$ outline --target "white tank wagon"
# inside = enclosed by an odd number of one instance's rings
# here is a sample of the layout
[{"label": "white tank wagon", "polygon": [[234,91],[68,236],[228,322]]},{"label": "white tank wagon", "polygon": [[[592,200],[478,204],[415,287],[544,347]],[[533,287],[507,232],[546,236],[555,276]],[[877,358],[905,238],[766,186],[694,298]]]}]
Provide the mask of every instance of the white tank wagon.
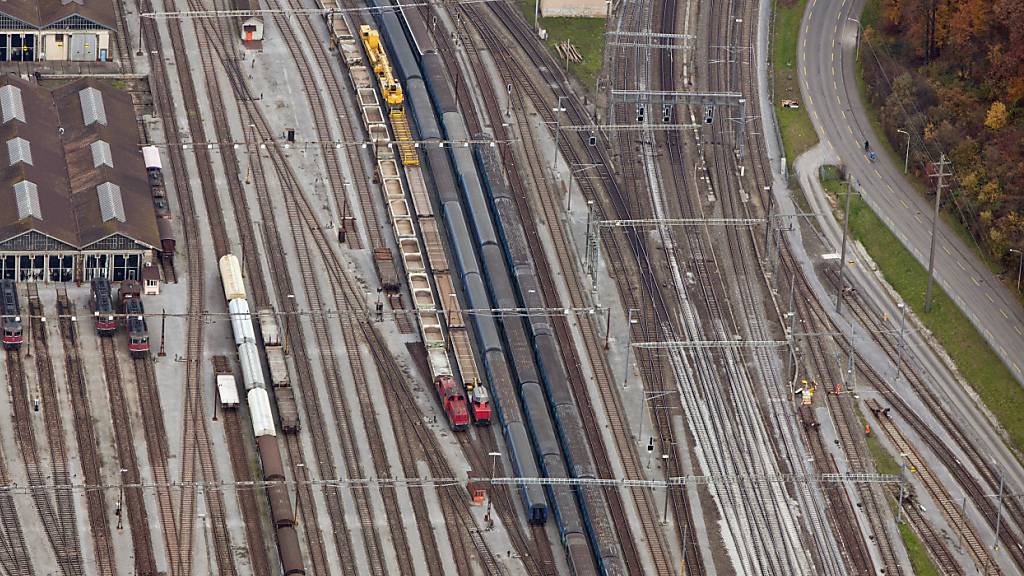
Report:
[{"label": "white tank wagon", "polygon": [[220,258],[219,262],[219,266],[225,297],[228,302],[238,299],[246,299],[247,295],[245,289],[241,266],[239,259],[234,254],[228,254]]}]

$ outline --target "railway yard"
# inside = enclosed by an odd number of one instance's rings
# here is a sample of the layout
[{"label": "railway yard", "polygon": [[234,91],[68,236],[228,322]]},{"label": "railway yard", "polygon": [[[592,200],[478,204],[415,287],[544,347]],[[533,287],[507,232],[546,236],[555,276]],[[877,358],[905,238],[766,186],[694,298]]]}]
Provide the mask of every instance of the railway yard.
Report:
[{"label": "railway yard", "polygon": [[[924,557],[942,574],[1024,574],[1024,468],[1004,433],[946,356],[835,221],[816,226],[816,209],[789,189],[767,77],[772,1],[607,0],[603,69],[595,86],[582,86],[515,3],[504,0],[433,2],[300,0],[78,0],[50,10],[105,26],[96,41],[67,40],[75,54],[101,47],[93,62],[1,58],[0,108],[8,151],[0,245],[3,344],[0,395],[0,575],[335,575],[916,574]],[[0,5],[5,24],[26,20],[19,5],[41,12],[53,1],[8,0]]]}]

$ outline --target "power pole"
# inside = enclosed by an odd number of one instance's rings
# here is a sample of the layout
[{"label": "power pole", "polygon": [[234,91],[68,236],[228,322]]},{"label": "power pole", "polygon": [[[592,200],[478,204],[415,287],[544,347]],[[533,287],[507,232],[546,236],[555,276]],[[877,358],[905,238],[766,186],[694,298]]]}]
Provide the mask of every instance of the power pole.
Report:
[{"label": "power pole", "polygon": [[935,250],[937,223],[941,201],[941,195],[944,184],[944,177],[951,174],[945,172],[945,167],[950,164],[945,158],[945,154],[942,154],[939,162],[933,164],[937,169],[938,174],[932,175],[938,178],[936,189],[935,203],[931,234],[928,274],[928,279],[924,309],[926,313],[930,311],[932,295],[933,273]]}]

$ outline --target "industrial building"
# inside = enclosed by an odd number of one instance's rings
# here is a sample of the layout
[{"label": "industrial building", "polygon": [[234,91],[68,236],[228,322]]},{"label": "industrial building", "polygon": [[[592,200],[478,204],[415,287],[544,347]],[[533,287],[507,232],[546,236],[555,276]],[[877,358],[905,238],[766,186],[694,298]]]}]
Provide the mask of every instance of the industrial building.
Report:
[{"label": "industrial building", "polygon": [[111,59],[110,49],[111,37],[117,24],[111,0],[3,0],[0,4],[0,61],[30,62],[35,61],[106,61]]},{"label": "industrial building", "polygon": [[0,77],[0,205],[7,207],[0,211],[0,277],[23,281],[84,282],[101,275],[116,281],[142,278],[142,268],[152,262],[154,248],[161,243],[143,159],[139,149],[135,115],[130,95],[96,79],[81,79],[51,91],[13,75]]}]

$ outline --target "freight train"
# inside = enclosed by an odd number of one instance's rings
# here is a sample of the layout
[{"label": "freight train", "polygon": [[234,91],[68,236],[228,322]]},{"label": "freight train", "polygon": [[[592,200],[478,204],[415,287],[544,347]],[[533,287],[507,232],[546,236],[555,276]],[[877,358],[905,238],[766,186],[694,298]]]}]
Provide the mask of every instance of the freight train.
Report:
[{"label": "freight train", "polygon": [[16,284],[13,280],[5,279],[0,281],[0,313],[2,313],[2,340],[4,348],[8,350],[19,350],[23,340],[23,331],[20,307]]},{"label": "freight train", "polygon": [[[442,138],[441,129],[434,115],[429,94],[398,17],[394,11],[386,10],[379,15],[383,36],[391,45],[393,56],[390,61],[398,67],[407,100],[411,103],[413,115],[425,155],[441,209],[435,212],[441,215],[448,229],[454,264],[452,271],[460,282],[470,309],[491,309],[466,222],[460,206],[456,175],[451,165],[447,150],[441,145]],[[540,477],[540,472],[527,429],[522,417],[510,368],[505,356],[496,321],[492,316],[477,314],[469,317],[475,332],[478,354],[482,361],[489,387],[491,404],[499,420],[514,474],[520,477]],[[536,484],[520,487],[520,494],[530,524],[544,524],[548,517],[548,506],[545,490]],[[454,98],[449,98],[450,107],[443,107],[445,111],[454,110]]]},{"label": "freight train", "polygon": [[95,324],[95,330],[99,336],[111,336],[117,331],[118,325],[115,316],[115,312],[111,282],[108,278],[99,277],[91,280],[90,286],[91,290],[90,307],[93,313]]},{"label": "freight train", "polygon": [[[266,487],[266,493],[277,540],[283,575],[290,576],[306,574],[296,531],[294,515],[285,479],[283,461],[276,437],[277,433],[264,373],[256,341],[256,337],[238,258],[230,253],[220,258],[219,265],[224,293],[229,309],[233,334],[243,375],[243,382]],[[237,392],[233,397],[230,393],[221,392],[222,406],[229,408],[233,400],[237,405]],[[278,390],[279,411],[284,421],[287,409],[280,404],[282,393]],[[276,324],[272,330],[269,326],[261,332],[276,334]],[[297,430],[297,423],[290,426]]]},{"label": "freight train", "polygon": [[[529,476],[521,470],[540,463],[542,471],[551,477],[595,478],[596,469],[549,319],[540,316],[503,322],[504,342],[498,333],[498,325],[490,316],[474,315],[473,322],[494,398],[518,475]],[[517,303],[525,307],[545,307],[529,259],[509,265],[509,244],[525,249],[525,238],[521,226],[515,236],[506,232],[499,245],[479,172],[471,152],[464,146],[441,147],[427,144],[427,159],[448,229],[452,248],[471,308],[489,308]],[[397,64],[421,140],[469,141],[468,134],[442,61],[420,15],[399,10],[376,14]],[[625,574],[622,556],[606,499],[600,489],[588,488],[576,490],[579,507],[571,491],[550,488],[548,492],[570,564],[576,574]],[[490,290],[486,290],[473,247],[480,247],[480,257]],[[517,393],[523,408],[524,420],[513,414]],[[515,291],[511,289],[509,270],[516,270],[516,264],[522,267],[515,276]],[[512,376],[504,351],[507,346],[515,372]],[[464,198],[460,200],[455,181],[460,183]],[[528,456],[531,449],[537,453],[533,459]],[[528,503],[538,505],[544,502],[540,499]],[[487,296],[496,299],[493,307]],[[526,250],[522,258],[532,258]]]},{"label": "freight train", "polygon": [[161,262],[173,269],[173,261],[176,243],[173,227],[173,216],[169,206],[159,150],[156,146],[147,146],[142,148],[143,157],[146,166],[148,181],[157,219],[157,225],[161,243],[160,254]]},{"label": "freight train", "polygon": [[[491,415],[489,394],[472,367],[472,347],[463,325],[457,326],[450,321],[459,317],[457,299],[449,299],[443,308],[447,318],[447,334],[439,312],[439,302],[451,294],[451,281],[440,235],[405,112],[405,96],[377,30],[368,25],[361,26],[359,36],[375,77],[377,89],[386,104],[386,116],[346,21],[339,13],[329,16],[334,41],[341,50],[357,93],[366,130],[376,144],[372,149],[377,161],[377,173],[398,247],[428,358],[431,381],[450,428],[454,431],[463,431],[471,420],[480,426],[489,424]],[[374,248],[374,263],[384,291],[398,291],[400,280],[390,248]],[[398,145],[396,158],[385,119],[389,122]],[[456,378],[454,369],[457,364],[465,389]],[[326,0],[325,5],[335,6],[332,0]],[[453,353],[456,363],[451,362],[449,352]]]}]

